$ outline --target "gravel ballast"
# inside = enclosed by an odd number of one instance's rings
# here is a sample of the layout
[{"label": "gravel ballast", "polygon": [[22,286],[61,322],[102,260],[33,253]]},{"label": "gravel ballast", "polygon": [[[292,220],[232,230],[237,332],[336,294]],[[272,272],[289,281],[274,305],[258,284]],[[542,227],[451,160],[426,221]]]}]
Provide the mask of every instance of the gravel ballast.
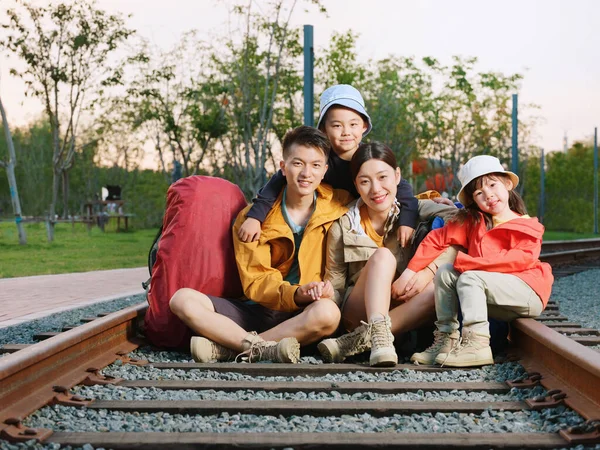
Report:
[{"label": "gravel ballast", "polygon": [[41,332],[61,332],[63,327],[81,325],[81,319],[88,317],[94,317],[102,313],[114,312],[133,305],[145,302],[145,294],[141,294],[98,303],[88,306],[61,312],[42,318],[16,325],[3,328],[0,328],[0,345],[9,344],[30,344],[38,342],[32,337]]},{"label": "gravel ballast", "polygon": [[600,330],[600,270],[595,269],[560,278],[555,280],[552,291],[551,299],[556,300],[559,305],[559,309],[562,315],[567,317],[571,320],[579,323],[586,327]]}]

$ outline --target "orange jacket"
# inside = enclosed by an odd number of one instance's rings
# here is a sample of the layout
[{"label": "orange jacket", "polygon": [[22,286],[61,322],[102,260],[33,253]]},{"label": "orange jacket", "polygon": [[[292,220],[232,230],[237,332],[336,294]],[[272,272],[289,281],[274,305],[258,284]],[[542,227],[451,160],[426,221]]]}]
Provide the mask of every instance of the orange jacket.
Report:
[{"label": "orange jacket", "polygon": [[[233,228],[233,239],[236,261],[245,296],[267,308],[280,311],[295,311],[300,309],[293,299],[299,285],[293,285],[284,279],[292,265],[295,249],[293,233],[283,217],[281,204],[282,192],[277,199],[262,225],[262,232],[258,241],[246,243],[239,239],[238,231],[245,219],[251,205],[240,212]],[[299,250],[298,259],[300,271],[300,285],[315,281],[322,281],[325,269],[326,239],[327,233],[332,224],[348,210],[346,206],[351,197],[346,190],[335,190],[322,183],[317,189],[316,208],[306,226]]]},{"label": "orange jacket", "polygon": [[459,245],[467,248],[467,253],[459,252],[453,267],[460,273],[471,270],[478,270],[512,274],[522,279],[537,293],[545,307],[549,299],[554,278],[549,264],[541,262],[539,258],[544,228],[536,218],[517,218],[499,225],[488,231],[482,216],[478,225],[468,218],[463,225],[451,222],[439,229],[431,231],[420,245],[407,267],[414,271],[421,270],[451,245]]}]

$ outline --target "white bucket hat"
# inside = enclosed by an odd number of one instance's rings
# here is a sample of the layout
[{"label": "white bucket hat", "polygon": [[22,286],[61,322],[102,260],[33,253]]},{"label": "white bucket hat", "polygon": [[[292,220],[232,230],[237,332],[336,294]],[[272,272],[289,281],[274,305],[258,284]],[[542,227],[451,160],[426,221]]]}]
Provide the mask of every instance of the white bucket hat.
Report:
[{"label": "white bucket hat", "polygon": [[367,121],[367,128],[365,132],[363,132],[363,138],[371,131],[372,127],[370,116],[367,114],[364,101],[359,91],[350,85],[343,84],[339,84],[326,89],[321,96],[320,101],[320,114],[317,126],[318,129],[326,113],[331,106],[338,105],[351,109],[366,117]]},{"label": "white bucket hat", "polygon": [[518,185],[519,179],[517,175],[512,172],[505,170],[501,164],[498,158],[487,155],[480,155],[472,158],[466,163],[458,173],[458,177],[462,186],[457,196],[459,201],[466,206],[472,202],[472,200],[465,197],[464,188],[473,180],[484,175],[494,173],[502,173],[509,176],[513,184],[513,189]]}]

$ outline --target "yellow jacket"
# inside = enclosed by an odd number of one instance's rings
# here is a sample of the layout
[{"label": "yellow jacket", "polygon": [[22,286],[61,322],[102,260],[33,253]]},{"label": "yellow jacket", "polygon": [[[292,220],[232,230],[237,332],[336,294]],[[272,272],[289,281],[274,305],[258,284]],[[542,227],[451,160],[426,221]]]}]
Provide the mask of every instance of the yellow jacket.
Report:
[{"label": "yellow jacket", "polygon": [[[233,227],[233,238],[236,261],[244,293],[247,298],[272,310],[287,311],[295,311],[299,309],[293,298],[298,287],[284,280],[292,264],[295,251],[293,233],[283,218],[281,204],[283,191],[281,192],[262,225],[262,232],[258,241],[244,243],[238,237],[238,231],[245,219],[250,205],[240,212]],[[300,285],[315,281],[322,281],[325,269],[327,233],[332,224],[348,210],[345,205],[353,198],[345,190],[335,190],[327,185],[320,185],[317,189],[317,198],[315,210],[306,226],[299,250],[298,260],[300,272]]]}]

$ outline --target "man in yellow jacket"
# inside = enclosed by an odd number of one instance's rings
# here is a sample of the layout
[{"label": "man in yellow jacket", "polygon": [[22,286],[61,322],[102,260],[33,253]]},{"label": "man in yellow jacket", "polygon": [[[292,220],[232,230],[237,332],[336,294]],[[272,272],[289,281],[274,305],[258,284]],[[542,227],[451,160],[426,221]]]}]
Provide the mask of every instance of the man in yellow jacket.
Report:
[{"label": "man in yellow jacket", "polygon": [[171,310],[199,335],[191,338],[191,351],[195,361],[202,362],[231,360],[240,354],[251,362],[264,360],[293,363],[299,360],[300,346],[318,341],[336,331],[340,320],[340,307],[333,301],[334,292],[330,282],[323,282],[327,232],[333,222],[347,211],[346,205],[351,199],[350,194],[320,184],[327,170],[330,143],[325,135],[315,128],[302,126],[287,133],[283,141],[283,160],[279,164],[287,183],[263,223],[259,240],[247,243],[239,239],[238,230],[246,218],[249,206],[238,215],[233,231],[234,246],[237,264],[246,299],[225,299],[208,295],[186,288],[178,290],[170,301]]}]

